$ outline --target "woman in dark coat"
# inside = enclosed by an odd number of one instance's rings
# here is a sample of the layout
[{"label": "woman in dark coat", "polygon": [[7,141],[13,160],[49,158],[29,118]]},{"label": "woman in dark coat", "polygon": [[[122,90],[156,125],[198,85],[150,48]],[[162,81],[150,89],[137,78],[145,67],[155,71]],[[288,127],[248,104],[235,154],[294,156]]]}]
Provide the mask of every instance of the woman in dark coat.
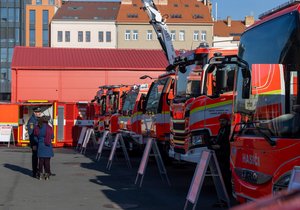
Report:
[{"label": "woman in dark coat", "polygon": [[54,137],[53,131],[52,127],[48,124],[49,117],[45,116],[42,117],[38,119],[38,124],[35,128],[34,130],[35,140],[38,144],[38,148],[37,155],[39,159],[39,179],[45,178],[45,180],[48,180],[50,175],[50,158],[54,156],[52,144],[52,140]]}]

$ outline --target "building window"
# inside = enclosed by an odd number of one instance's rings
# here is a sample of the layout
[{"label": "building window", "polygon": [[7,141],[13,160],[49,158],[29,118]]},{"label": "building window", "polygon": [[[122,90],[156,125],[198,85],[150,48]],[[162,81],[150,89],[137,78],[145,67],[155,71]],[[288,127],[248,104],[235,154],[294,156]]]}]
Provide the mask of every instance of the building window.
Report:
[{"label": "building window", "polygon": [[36,0],[36,5],[41,5],[42,4],[42,0]]},{"label": "building window", "polygon": [[42,34],[43,38],[42,36],[43,40],[43,47],[48,47],[49,45],[49,33],[48,29],[44,29],[46,30],[43,30]]},{"label": "building window", "polygon": [[108,31],[106,33],[106,42],[111,42],[111,33],[112,32]]},{"label": "building window", "polygon": [[57,42],[62,42],[63,40],[63,32],[62,31],[58,31],[57,36]]},{"label": "building window", "polygon": [[7,62],[7,48],[1,48],[1,62]]},{"label": "building window", "polygon": [[126,30],[125,33],[125,40],[130,40],[131,38],[131,31],[130,30]]},{"label": "building window", "polygon": [[199,31],[194,31],[193,37],[193,41],[198,41],[199,39]]},{"label": "building window", "polygon": [[152,30],[147,30],[147,40],[152,40],[153,38]]},{"label": "building window", "polygon": [[13,52],[14,48],[8,48],[8,62],[12,62]]},{"label": "building window", "polygon": [[201,41],[206,41],[207,39],[207,32],[205,31],[201,31]]},{"label": "building window", "polygon": [[85,38],[86,42],[90,42],[91,40],[91,35],[90,31],[86,31],[86,35],[85,33],[86,37]]},{"label": "building window", "polygon": [[7,34],[8,36],[7,35],[8,42],[13,43],[15,42],[15,31],[13,27],[9,27],[6,32],[7,32]]},{"label": "building window", "polygon": [[70,31],[65,31],[65,42],[70,42]]},{"label": "building window", "polygon": [[15,12],[14,8],[8,8],[8,22],[15,22],[15,17],[14,12]]},{"label": "building window", "polygon": [[17,28],[15,30],[15,42],[18,43],[20,42],[20,30],[21,29]]},{"label": "building window", "polygon": [[20,22],[20,9],[19,8],[15,8],[15,22]]},{"label": "building window", "polygon": [[103,31],[99,31],[98,34],[98,42],[103,42],[104,40],[103,35]]},{"label": "building window", "polygon": [[138,40],[138,31],[137,30],[133,30],[133,34],[132,39],[134,40]]},{"label": "building window", "polygon": [[176,31],[175,30],[171,30],[171,40],[174,41],[176,40]]},{"label": "building window", "polygon": [[8,9],[6,8],[0,8],[0,10],[1,14],[0,12],[1,17],[0,15],[1,19],[1,22],[7,22],[8,19],[7,15]]},{"label": "building window", "polygon": [[7,75],[8,69],[4,68],[1,68],[1,74],[0,79],[3,80],[7,80]]},{"label": "building window", "polygon": [[54,5],[54,0],[48,0],[48,4],[50,5]]},{"label": "building window", "polygon": [[35,29],[30,29],[29,38],[29,43],[30,41],[29,45],[31,46],[35,46]]},{"label": "building window", "polygon": [[44,25],[48,25],[49,19],[49,11],[47,10],[43,10],[43,28],[44,26]]},{"label": "building window", "polygon": [[83,31],[78,31],[78,42],[83,42]]},{"label": "building window", "polygon": [[30,28],[33,29],[35,28],[35,18],[36,20],[35,14],[35,10],[30,10],[30,15],[29,13],[30,17]]},{"label": "building window", "polygon": [[181,30],[179,32],[179,39],[180,41],[184,41],[185,39],[185,31]]}]

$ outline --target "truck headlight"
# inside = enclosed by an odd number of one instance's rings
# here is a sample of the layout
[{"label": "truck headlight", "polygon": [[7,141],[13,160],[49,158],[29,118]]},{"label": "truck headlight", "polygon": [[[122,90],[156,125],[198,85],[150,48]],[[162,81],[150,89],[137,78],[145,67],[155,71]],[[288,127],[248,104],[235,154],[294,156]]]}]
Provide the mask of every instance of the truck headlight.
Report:
[{"label": "truck headlight", "polygon": [[191,142],[192,146],[199,145],[199,144],[203,144],[203,139],[201,135],[195,135],[191,137]]}]

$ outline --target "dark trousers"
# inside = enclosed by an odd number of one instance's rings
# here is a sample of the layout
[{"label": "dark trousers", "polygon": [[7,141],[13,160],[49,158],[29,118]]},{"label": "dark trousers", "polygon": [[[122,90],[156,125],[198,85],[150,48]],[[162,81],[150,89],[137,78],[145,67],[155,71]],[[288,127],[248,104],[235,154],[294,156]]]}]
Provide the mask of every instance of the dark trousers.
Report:
[{"label": "dark trousers", "polygon": [[39,160],[39,172],[42,173],[43,173],[43,171],[48,174],[50,174],[50,158],[40,157]]},{"label": "dark trousers", "polygon": [[37,150],[32,150],[32,170],[33,176],[36,176],[37,174],[38,167],[38,163]]},{"label": "dark trousers", "polygon": [[222,176],[227,192],[229,196],[232,195],[232,187],[231,178],[230,163],[230,159],[226,156],[222,155],[218,156],[217,154],[217,158],[219,165],[219,166]]}]

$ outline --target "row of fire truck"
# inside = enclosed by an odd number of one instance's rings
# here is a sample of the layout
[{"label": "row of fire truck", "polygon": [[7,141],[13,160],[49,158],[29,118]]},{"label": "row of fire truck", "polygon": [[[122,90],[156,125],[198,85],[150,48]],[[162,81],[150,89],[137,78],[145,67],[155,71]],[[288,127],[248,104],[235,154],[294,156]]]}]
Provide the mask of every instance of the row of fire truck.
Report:
[{"label": "row of fire truck", "polygon": [[[70,127],[86,125],[91,127],[96,119],[99,131],[109,130],[112,135],[122,131],[123,136],[139,144],[145,144],[146,138],[156,138],[164,150],[173,158],[193,162],[199,161],[200,154],[209,139],[217,134],[219,128],[218,121],[218,116],[223,113],[232,114],[231,159],[231,166],[235,196],[240,201],[251,200],[286,188],[289,182],[290,174],[293,167],[300,164],[299,145],[300,128],[298,123],[300,116],[300,82],[298,78],[300,68],[298,56],[300,39],[299,26],[299,18],[300,4],[299,0],[291,1],[264,14],[259,21],[245,31],[241,38],[237,56],[237,50],[231,49],[220,49],[201,47],[179,55],[175,53],[167,27],[155,4],[149,0],[144,0],[144,9],[148,14],[169,62],[166,73],[154,79],[151,85],[145,84],[132,86],[122,85],[101,86],[91,103],[80,103],[76,106],[45,101],[33,102],[24,102],[23,112],[18,111],[17,121],[30,116],[35,105],[45,105],[44,113],[54,113],[52,117],[54,127],[61,136],[75,131],[60,130],[60,126],[68,123],[66,119],[58,118],[60,112],[69,110],[73,117],[70,122]],[[16,132],[25,140],[20,143],[27,143],[25,125]],[[75,120],[73,114],[78,112],[83,114]],[[84,117],[84,113],[95,113]],[[59,146],[58,139],[53,142]]]},{"label": "row of fire truck", "polygon": [[[201,146],[205,146],[210,137],[216,135],[218,129],[217,118],[222,113],[232,113],[231,163],[234,189],[234,194],[239,201],[252,200],[260,197],[287,188],[292,168],[300,163],[299,148],[300,127],[298,122],[300,117],[300,102],[299,61],[298,57],[300,37],[299,32],[299,1],[295,0],[280,6],[261,16],[259,21],[245,31],[241,38],[237,57],[232,53],[215,54],[209,61],[211,49],[207,49],[206,53],[197,53],[199,49],[191,51],[174,58],[167,69],[172,71],[166,73],[155,80],[148,91],[143,108],[132,115],[132,119],[143,111],[145,114],[134,119],[141,119],[141,135],[143,126],[149,132],[151,137],[156,137],[159,142],[171,142],[170,155],[175,158],[194,162],[196,154],[201,152]],[[164,24],[163,19],[157,19],[158,15],[150,13],[152,18],[150,22],[153,26],[158,28],[158,34],[163,34]],[[152,1],[144,1],[144,9],[151,12],[158,11]],[[167,46],[162,49],[173,49]]]}]

